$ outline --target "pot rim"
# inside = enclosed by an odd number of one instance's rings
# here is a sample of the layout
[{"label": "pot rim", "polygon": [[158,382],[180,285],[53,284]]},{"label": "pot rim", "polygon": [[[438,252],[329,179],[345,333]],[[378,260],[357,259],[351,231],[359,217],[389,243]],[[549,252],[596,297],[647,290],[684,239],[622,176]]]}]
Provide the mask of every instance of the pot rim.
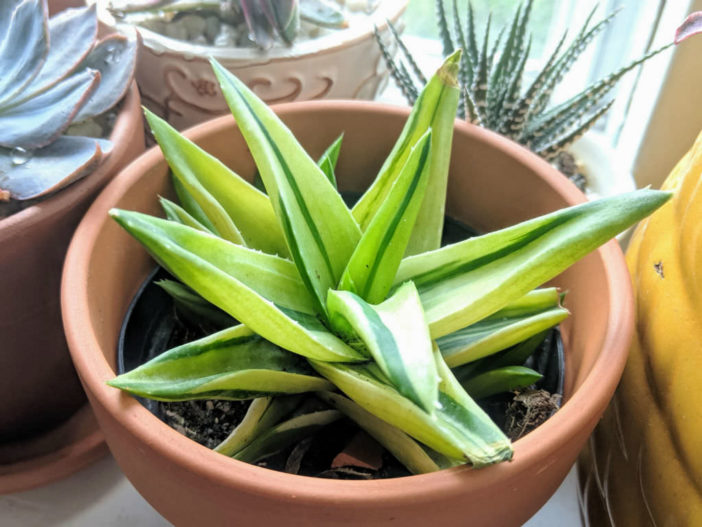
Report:
[{"label": "pot rim", "polygon": [[124,162],[124,158],[130,147],[130,141],[135,120],[141,127],[141,114],[139,94],[136,83],[133,79],[124,99],[111,133],[108,139],[114,144],[110,153],[91,173],[48,197],[18,212],[0,220],[0,245],[8,243],[11,238],[24,232],[40,222],[48,221],[77,202],[81,196],[93,192],[102,185],[112,175],[119,164]]},{"label": "pot rim", "polygon": [[382,32],[387,29],[387,20],[396,21],[405,10],[409,0],[383,0],[374,12],[364,20],[362,24],[357,24],[320,37],[297,43],[293,48],[275,47],[265,52],[253,48],[223,47],[195,44],[163,35],[143,27],[117,21],[107,9],[105,0],[88,0],[88,5],[96,3],[98,16],[102,23],[119,31],[131,31],[134,27],[141,35],[144,46],[157,55],[169,52],[183,55],[187,61],[197,57],[202,60],[212,57],[221,61],[242,61],[254,63],[269,63],[284,60],[291,60],[347,47],[365,39],[372,38],[374,25]]},{"label": "pot rim", "polygon": [[[598,355],[586,377],[558,412],[535,430],[514,443],[514,460],[477,470],[462,466],[431,473],[391,479],[364,481],[332,480],[282,473],[227,458],[186,438],[160,421],[132,397],[104,384],[116,374],[106,360],[90,327],[85,276],[89,266],[89,256],[112,203],[137,181],[141,173],[163,159],[160,149],[154,147],[131,163],[100,195],[79,225],[68,252],[62,282],[62,307],[67,338],[74,363],[91,398],[119,421],[122,426],[141,441],[160,450],[165,457],[226,487],[237,486],[249,493],[297,503],[329,503],[352,502],[360,506],[381,500],[384,505],[400,504],[408,500],[430,502],[434,493],[456,497],[506,479],[511,473],[526,470],[538,471],[542,465],[550,466],[552,454],[563,448],[584,427],[594,425],[611,397],[623,370],[633,329],[633,297],[628,273],[621,250],[613,240],[593,252],[602,260],[610,305],[608,322],[601,346],[608,351]],[[491,131],[457,120],[454,130],[477,137],[538,172],[569,205],[585,202],[585,196],[552,166],[525,148]],[[290,102],[275,106],[276,112],[289,116],[299,112],[318,111],[330,107],[351,112],[368,111],[407,116],[409,108],[364,101],[337,101]],[[232,126],[232,116],[224,116],[190,128],[185,134],[193,141]]]}]

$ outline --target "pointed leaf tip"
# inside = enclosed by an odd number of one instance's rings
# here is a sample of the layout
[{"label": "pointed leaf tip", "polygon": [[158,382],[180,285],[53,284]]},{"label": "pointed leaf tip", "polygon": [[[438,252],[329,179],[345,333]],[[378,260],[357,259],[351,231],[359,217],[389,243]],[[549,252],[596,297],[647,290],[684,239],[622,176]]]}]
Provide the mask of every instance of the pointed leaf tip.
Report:
[{"label": "pointed leaf tip", "polygon": [[458,49],[447,57],[444,62],[438,70],[437,74],[443,83],[452,87],[458,87],[458,77],[460,66],[460,61],[462,53],[462,49]]}]

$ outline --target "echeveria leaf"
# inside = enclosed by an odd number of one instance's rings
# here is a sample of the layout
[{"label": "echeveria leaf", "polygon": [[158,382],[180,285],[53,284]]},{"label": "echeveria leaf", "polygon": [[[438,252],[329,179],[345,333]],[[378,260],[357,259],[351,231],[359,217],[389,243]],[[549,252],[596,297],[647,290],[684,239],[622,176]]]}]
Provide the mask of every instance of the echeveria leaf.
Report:
[{"label": "echeveria leaf", "polygon": [[167,219],[195,229],[213,234],[212,232],[184,209],[177,204],[165,198],[161,197],[160,196],[159,201],[166,215]]},{"label": "echeveria leaf", "polygon": [[288,251],[283,234],[268,197],[243,179],[217,159],[181,135],[165,121],[146,109],[145,115],[155,137],[175,175],[183,184],[191,187],[201,185],[221,206],[237,227],[247,246],[273,254],[288,256]]},{"label": "echeveria leaf", "polygon": [[412,279],[418,288],[433,338],[437,338],[467,326],[499,310],[560,273],[577,260],[656,209],[670,198],[670,193],[645,189],[632,193],[623,194],[590,202],[554,212],[493,233],[473,238],[427,253],[407,258],[402,262],[395,280],[396,285]]},{"label": "echeveria leaf", "polygon": [[317,162],[317,163],[335,189],[337,188],[336,176],[335,175],[335,170],[338,159],[343,138],[343,132],[325,151]]},{"label": "echeveria leaf", "polygon": [[244,448],[265,431],[279,423],[281,419],[292,412],[300,403],[302,396],[298,395],[265,397],[253,399],[244,417],[225,440],[213,450],[228,456],[232,456]]},{"label": "echeveria leaf", "polygon": [[[310,296],[301,284],[294,265],[289,260],[245,248],[179,224],[137,213],[113,209],[110,213],[130,234],[143,244],[156,259],[174,275],[208,301],[225,311],[260,335],[283,348],[307,357],[328,361],[358,361],[364,358],[326,330],[314,315],[303,313],[297,310],[310,310]],[[293,313],[298,314],[298,319],[290,318]],[[257,290],[264,291],[263,296]]]},{"label": "echeveria leaf", "polygon": [[[60,12],[49,20],[49,51],[43,66],[37,75],[18,97],[25,100],[46,90],[73,72],[92,49],[97,34],[98,26],[95,10],[95,4],[93,6],[75,9],[66,9]],[[101,82],[104,81],[104,75],[101,70]]]},{"label": "echeveria leaf", "polygon": [[[13,104],[13,99],[39,72],[47,56],[49,47],[49,35],[47,19],[47,3],[43,0],[26,0],[18,4],[12,0],[2,0],[8,3],[1,13],[6,16],[11,12],[8,26],[3,22],[4,30],[0,35],[0,107],[0,118],[4,109]],[[3,123],[0,129],[8,126]]]},{"label": "echeveria leaf", "polygon": [[213,59],[212,64],[221,86],[222,91],[255,160],[274,209],[281,223],[290,252],[299,270],[303,281],[315,297],[323,314],[325,308],[327,291],[336,286],[346,265],[360,237],[360,230],[343,200],[314,161],[308,155],[290,131],[271,110],[240,81]]},{"label": "echeveria leaf", "polygon": [[431,131],[429,130],[414,145],[408,158],[386,197],[367,227],[353,253],[341,278],[338,288],[353,292],[371,304],[382,302],[387,297],[410,238],[416,219],[424,198],[428,179],[431,160]]},{"label": "echeveria leaf", "polygon": [[199,323],[205,321],[213,325],[218,328],[225,328],[233,325],[237,322],[226,313],[221,310],[204,299],[190,288],[176,281],[164,279],[154,283],[164,290],[173,300],[176,308],[179,313],[195,323]]},{"label": "echeveria leaf", "polygon": [[430,455],[423,447],[408,435],[399,429],[380,419],[349,399],[338,394],[330,392],[321,392],[316,395],[327,403],[343,413],[369,434],[385,448],[413,474],[428,473],[453,466],[459,463],[434,452]]},{"label": "echeveria leaf", "polygon": [[380,368],[400,393],[431,414],[435,408],[438,396],[438,379],[432,349],[432,344],[416,288],[409,282],[398,289],[394,295],[379,305],[370,305],[354,294],[346,291],[329,291],[328,308],[330,323],[343,331],[348,325],[362,341]]},{"label": "echeveria leaf", "polygon": [[138,42],[136,31],[131,31],[129,37],[119,34],[110,35],[99,42],[80,65],[79,68],[92,69],[99,71],[101,76],[99,85],[79,111],[75,118],[76,122],[99,115],[109,110],[121,100],[128,90],[135,72]]},{"label": "echeveria leaf", "polygon": [[8,147],[19,147],[27,149],[39,148],[55,140],[69,125],[80,107],[90,95],[99,81],[100,74],[96,71],[86,70],[75,74],[41,94],[22,103],[5,109],[0,112],[0,145]]},{"label": "echeveria leaf", "polygon": [[482,373],[472,377],[462,383],[462,385],[468,394],[475,399],[481,399],[493,395],[525,388],[539,381],[543,376],[539,373],[529,368],[521,366],[507,366]]},{"label": "echeveria leaf", "polygon": [[425,195],[426,201],[422,206],[410,244],[408,254],[439,248],[443,219],[447,177],[455,114],[460,92],[457,86],[457,72],[460,60],[460,50],[445,59],[444,63],[426,85],[415,104],[406,124],[401,134],[373,183],[353,208],[353,214],[362,229],[366,230],[372,219],[382,204],[409,157],[411,148],[428,129],[432,128],[432,159],[428,187]]},{"label": "echeveria leaf", "polygon": [[690,14],[681,25],[676,30],[674,42],[678,44],[691,36],[702,32],[702,11],[698,11]]},{"label": "echeveria leaf", "polygon": [[332,388],[329,383],[314,374],[303,358],[281,349],[252,332],[244,326],[239,325],[169,350],[135,369],[110,380],[108,384],[136,395],[158,400],[175,401],[198,399],[218,399],[245,400],[265,395],[298,393]]},{"label": "echeveria leaf", "polygon": [[311,436],[325,426],[341,418],[343,414],[336,410],[322,410],[294,417],[264,432],[248,445],[233,456],[237,460],[253,463],[299,442],[306,437]]},{"label": "echeveria leaf", "polygon": [[0,148],[0,188],[9,191],[13,199],[24,200],[36,198],[50,193],[63,187],[84,176],[101,161],[101,152],[96,140],[84,137],[63,136],[47,146],[28,152],[12,149]]},{"label": "echeveria leaf", "polygon": [[479,359],[515,345],[556,325],[569,316],[567,309],[556,307],[533,313],[514,316],[502,316],[498,313],[457,331],[441,337],[436,341],[447,364],[451,367],[456,367]]}]

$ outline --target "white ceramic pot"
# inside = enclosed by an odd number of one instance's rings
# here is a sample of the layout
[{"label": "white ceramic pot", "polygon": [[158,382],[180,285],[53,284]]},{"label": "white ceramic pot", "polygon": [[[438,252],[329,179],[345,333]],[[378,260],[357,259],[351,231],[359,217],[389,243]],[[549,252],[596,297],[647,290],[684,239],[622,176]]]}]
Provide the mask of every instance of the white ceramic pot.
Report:
[{"label": "white ceramic pot", "polygon": [[[373,99],[387,81],[387,70],[373,33],[374,24],[386,42],[389,36],[386,20],[397,23],[409,0],[383,0],[373,14],[345,29],[332,32],[318,38],[298,43],[291,47],[276,47],[266,52],[251,48],[225,48],[195,44],[167,37],[143,28],[138,28],[142,38],[136,77],[144,104],[178,128],[182,129],[228,111],[208,59],[212,56],[234,73],[268,103],[275,103],[316,99]],[[100,21],[119,30],[121,25],[106,9],[104,0],[88,0],[88,4],[97,2]]]},{"label": "white ceramic pot", "polygon": [[600,133],[590,131],[568,148],[569,152],[583,165],[583,171],[587,181],[586,186],[586,195],[592,199],[599,197],[606,197],[621,193],[630,192],[636,190],[636,184],[630,171],[622,164],[615,151]]}]

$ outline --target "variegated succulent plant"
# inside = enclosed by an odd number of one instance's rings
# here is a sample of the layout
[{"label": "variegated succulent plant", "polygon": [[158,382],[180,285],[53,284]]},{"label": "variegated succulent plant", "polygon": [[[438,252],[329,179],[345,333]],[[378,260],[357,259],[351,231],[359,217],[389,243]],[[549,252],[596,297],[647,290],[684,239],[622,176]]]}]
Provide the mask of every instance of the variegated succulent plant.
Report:
[{"label": "variegated succulent plant", "polygon": [[[256,163],[266,195],[150,112],[146,117],[170,166],[181,205],[162,200],[168,220],[119,209],[110,213],[177,280],[160,284],[182,305],[226,329],[171,349],[108,383],[138,396],[167,401],[202,399],[252,400],[244,420],[216,450],[253,463],[345,414],[386,448],[413,473],[426,472],[466,462],[478,467],[512,458],[512,444],[472,398],[531,384],[539,375],[521,365],[538,343],[538,335],[567,316],[557,290],[538,286],[666,201],[670,193],[647,190],[591,202],[440,248],[452,137],[459,92],[456,81],[461,52],[452,54],[422,90],[401,134],[373,183],[351,209],[337,192],[334,171],[341,141],[337,140],[315,163],[273,111],[229,71],[213,60],[222,91]],[[315,395],[330,407],[309,412],[300,402],[306,392]]]},{"label": "variegated succulent plant", "polygon": [[0,153],[0,192],[5,199],[26,200],[44,196],[65,186],[89,173],[111,149],[111,143],[104,139],[64,134],[72,123],[82,122],[107,112],[123,97],[132,79],[136,61],[136,39],[118,35],[111,35],[99,40],[95,8],[68,9],[49,19],[46,0],[3,0],[0,4]]},{"label": "variegated succulent plant", "polygon": [[[616,12],[593,24],[594,8],[570,43],[566,46],[567,32],[565,32],[554,50],[531,82],[525,83],[525,71],[531,48],[531,38],[528,28],[533,0],[527,0],[519,5],[509,26],[499,29],[497,38],[491,39],[491,21],[488,17],[482,39],[476,29],[472,4],[468,2],[467,13],[460,14],[456,0],[451,0],[450,17],[446,0],[435,0],[439,33],[443,46],[443,52],[446,57],[459,47],[465,50],[460,70],[460,81],[465,94],[457,112],[460,117],[500,133],[526,146],[546,159],[551,160],[594,125],[613,103],[608,97],[619,80],[628,72],[669,47],[672,43],[654,50],[594,83],[562,103],[553,105],[551,99],[554,90],[586,48],[611,22]],[[426,80],[419,67],[395,30],[391,29],[401,52],[394,59],[380,38],[376,37],[394,79],[411,105]]]},{"label": "variegated succulent plant", "polygon": [[[328,0],[111,0],[109,4],[111,13],[119,20],[144,26],[157,30],[161,21],[173,23],[183,19],[182,35],[193,37],[188,29],[197,28],[195,32],[200,38],[202,43],[217,44],[219,34],[227,36],[227,30],[222,34],[217,29],[208,27],[209,19],[200,18],[196,19],[190,15],[214,16],[231,28],[245,27],[246,41],[264,50],[269,49],[276,39],[291,45],[299,34],[301,20],[326,28],[342,28],[347,26],[347,19],[338,3]],[[164,30],[169,37],[177,34],[177,30],[169,33],[167,25]],[[225,38],[221,44],[231,41]],[[245,42],[239,39],[239,45]]]}]

